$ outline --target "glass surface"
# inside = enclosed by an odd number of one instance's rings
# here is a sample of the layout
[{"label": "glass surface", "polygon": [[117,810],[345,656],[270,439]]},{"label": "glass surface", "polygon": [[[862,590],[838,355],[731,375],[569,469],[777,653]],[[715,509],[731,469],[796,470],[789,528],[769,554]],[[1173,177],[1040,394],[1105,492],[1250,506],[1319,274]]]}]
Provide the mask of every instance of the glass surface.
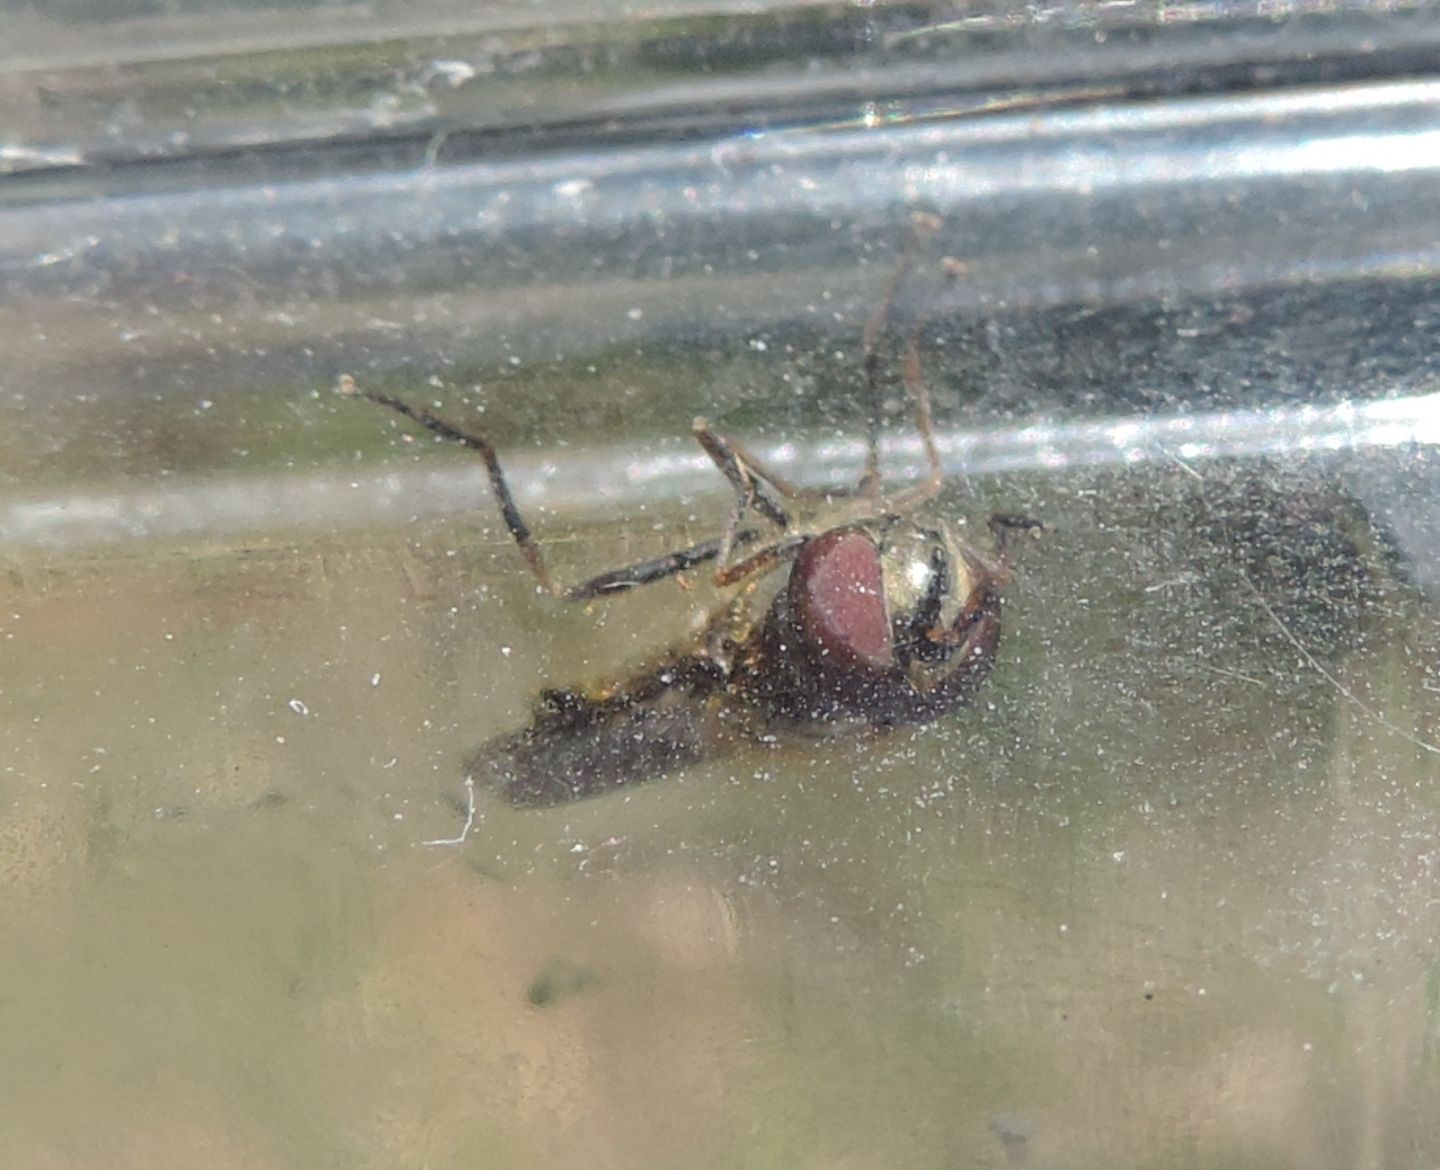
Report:
[{"label": "glass surface", "polygon": [[[229,153],[180,150],[112,167],[28,163],[0,185],[0,909],[0,1031],[13,1058],[0,1064],[0,1163],[17,1166],[413,1167],[1431,1167],[1440,1153],[1440,971],[1437,440],[1440,436],[1440,86],[1423,75],[1365,76],[1359,66],[1295,83],[998,99],[934,85],[878,108],[830,92],[799,117],[657,135],[654,108],[610,123],[373,138]],[[861,734],[777,733],[586,801],[520,810],[482,789],[468,827],[463,763],[478,746],[525,726],[542,687],[595,684],[679,643],[727,596],[698,572],[585,607],[541,595],[496,514],[481,461],[335,389],[343,373],[488,433],[557,576],[566,581],[715,536],[732,497],[688,432],[699,414],[804,485],[852,484],[863,467],[867,405],[860,337],[896,266],[915,209],[945,221],[897,296],[884,346],[887,475],[903,485],[924,475],[897,368],[904,338],[917,335],[949,482],[936,507],[981,545],[993,511],[1035,516],[1049,531],[1016,550],[996,671],[974,702],[930,726]]]}]

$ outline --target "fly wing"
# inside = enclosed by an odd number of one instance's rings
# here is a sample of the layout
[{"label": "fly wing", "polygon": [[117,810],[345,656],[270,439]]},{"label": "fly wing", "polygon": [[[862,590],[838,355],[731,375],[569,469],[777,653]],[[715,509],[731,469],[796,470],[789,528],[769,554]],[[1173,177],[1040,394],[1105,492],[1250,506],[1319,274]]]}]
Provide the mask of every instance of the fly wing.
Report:
[{"label": "fly wing", "polygon": [[516,806],[548,806],[595,795],[621,786],[659,778],[702,759],[736,739],[739,730],[720,669],[702,654],[670,659],[605,692],[548,691],[543,694],[529,727],[485,744],[468,760],[467,774],[479,785],[501,791]]}]

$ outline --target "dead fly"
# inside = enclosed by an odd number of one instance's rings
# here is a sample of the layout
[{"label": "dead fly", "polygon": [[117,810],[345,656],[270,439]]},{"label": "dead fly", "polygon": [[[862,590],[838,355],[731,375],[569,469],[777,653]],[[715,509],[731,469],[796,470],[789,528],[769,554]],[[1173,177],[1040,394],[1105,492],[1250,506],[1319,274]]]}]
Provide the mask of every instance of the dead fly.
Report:
[{"label": "dead fly", "polygon": [[[929,476],[916,486],[888,493],[880,482],[878,446],[882,401],[877,347],[898,285],[915,262],[920,240],[937,226],[932,217],[917,217],[915,236],[863,334],[863,362],[873,407],[865,471],[854,489],[803,491],[770,470],[746,450],[697,419],[695,437],[734,490],[734,503],[720,537],[566,586],[555,581],[510,492],[495,450],[486,438],[387,395],[361,391],[347,375],[341,391],[364,396],[481,455],[505,524],[542,588],[562,600],[587,603],[710,564],[716,585],[735,589],[735,596],[713,615],[694,644],[672,649],[626,678],[598,688],[545,690],[527,728],[483,746],[470,761],[470,777],[480,785],[500,788],[517,805],[550,805],[655,776],[701,758],[719,744],[805,726],[887,726],[931,722],[969,700],[991,671],[1000,632],[1000,591],[1010,578],[1005,539],[1015,531],[1039,532],[1040,524],[1019,516],[992,515],[993,553],[965,542],[954,525],[928,508],[943,484],[926,386],[922,380],[917,328],[905,346],[901,370],[927,460]],[[789,575],[763,613],[755,613],[754,584],[784,567]]]}]

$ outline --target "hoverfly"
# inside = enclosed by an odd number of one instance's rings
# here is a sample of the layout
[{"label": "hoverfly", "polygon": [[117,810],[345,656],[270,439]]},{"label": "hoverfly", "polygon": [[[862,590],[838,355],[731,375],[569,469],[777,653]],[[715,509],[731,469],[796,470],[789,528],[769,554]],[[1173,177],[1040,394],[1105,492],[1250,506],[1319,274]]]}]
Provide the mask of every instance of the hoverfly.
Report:
[{"label": "hoverfly", "polygon": [[[545,591],[564,601],[588,603],[711,564],[715,585],[737,591],[709,620],[693,644],[674,648],[623,678],[598,687],[543,690],[528,727],[484,745],[468,762],[468,781],[502,790],[515,805],[546,805],[577,799],[673,770],[703,757],[717,744],[803,727],[877,727],[929,723],[969,700],[991,672],[1000,633],[1000,591],[1010,578],[1007,538],[1017,532],[1040,533],[1043,525],[1021,516],[1000,514],[989,519],[995,549],[985,552],[963,539],[957,527],[930,507],[944,484],[915,329],[904,347],[901,371],[929,470],[924,482],[889,493],[880,477],[879,436],[882,404],[879,346],[896,292],[939,220],[918,214],[910,243],[862,337],[863,370],[873,406],[864,473],[852,489],[817,491],[798,488],[699,418],[694,436],[733,489],[733,503],[721,536],[567,586],[555,581],[510,491],[495,449],[487,438],[385,394],[363,391],[348,374],[341,379],[341,392],[364,397],[481,456],[502,518],[530,571]],[[789,574],[762,613],[752,597],[759,579],[784,570]]]}]

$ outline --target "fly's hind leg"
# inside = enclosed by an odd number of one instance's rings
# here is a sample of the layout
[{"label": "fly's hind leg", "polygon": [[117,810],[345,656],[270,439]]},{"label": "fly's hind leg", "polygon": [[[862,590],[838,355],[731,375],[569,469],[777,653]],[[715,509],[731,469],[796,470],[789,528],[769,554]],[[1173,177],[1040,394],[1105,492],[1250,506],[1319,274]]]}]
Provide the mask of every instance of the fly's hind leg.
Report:
[{"label": "fly's hind leg", "polygon": [[[558,596],[570,601],[589,601],[675,576],[688,570],[722,558],[722,540],[713,539],[650,559],[599,574],[579,584],[561,590]],[[736,542],[744,543],[755,538],[755,532],[742,530],[733,537]]]},{"label": "fly's hind leg", "polygon": [[460,428],[422,408],[384,394],[362,390],[350,374],[341,376],[339,388],[343,395],[360,397],[403,415],[439,437],[457,443],[479,454],[488,468],[490,486],[501,515],[527,566],[545,591],[562,600],[585,602],[671,577],[698,566],[727,557],[732,546],[752,542],[758,534],[738,527],[724,538],[710,540],[597,575],[573,586],[562,585],[552,577],[538,544],[518,510],[493,444],[483,435]]}]

